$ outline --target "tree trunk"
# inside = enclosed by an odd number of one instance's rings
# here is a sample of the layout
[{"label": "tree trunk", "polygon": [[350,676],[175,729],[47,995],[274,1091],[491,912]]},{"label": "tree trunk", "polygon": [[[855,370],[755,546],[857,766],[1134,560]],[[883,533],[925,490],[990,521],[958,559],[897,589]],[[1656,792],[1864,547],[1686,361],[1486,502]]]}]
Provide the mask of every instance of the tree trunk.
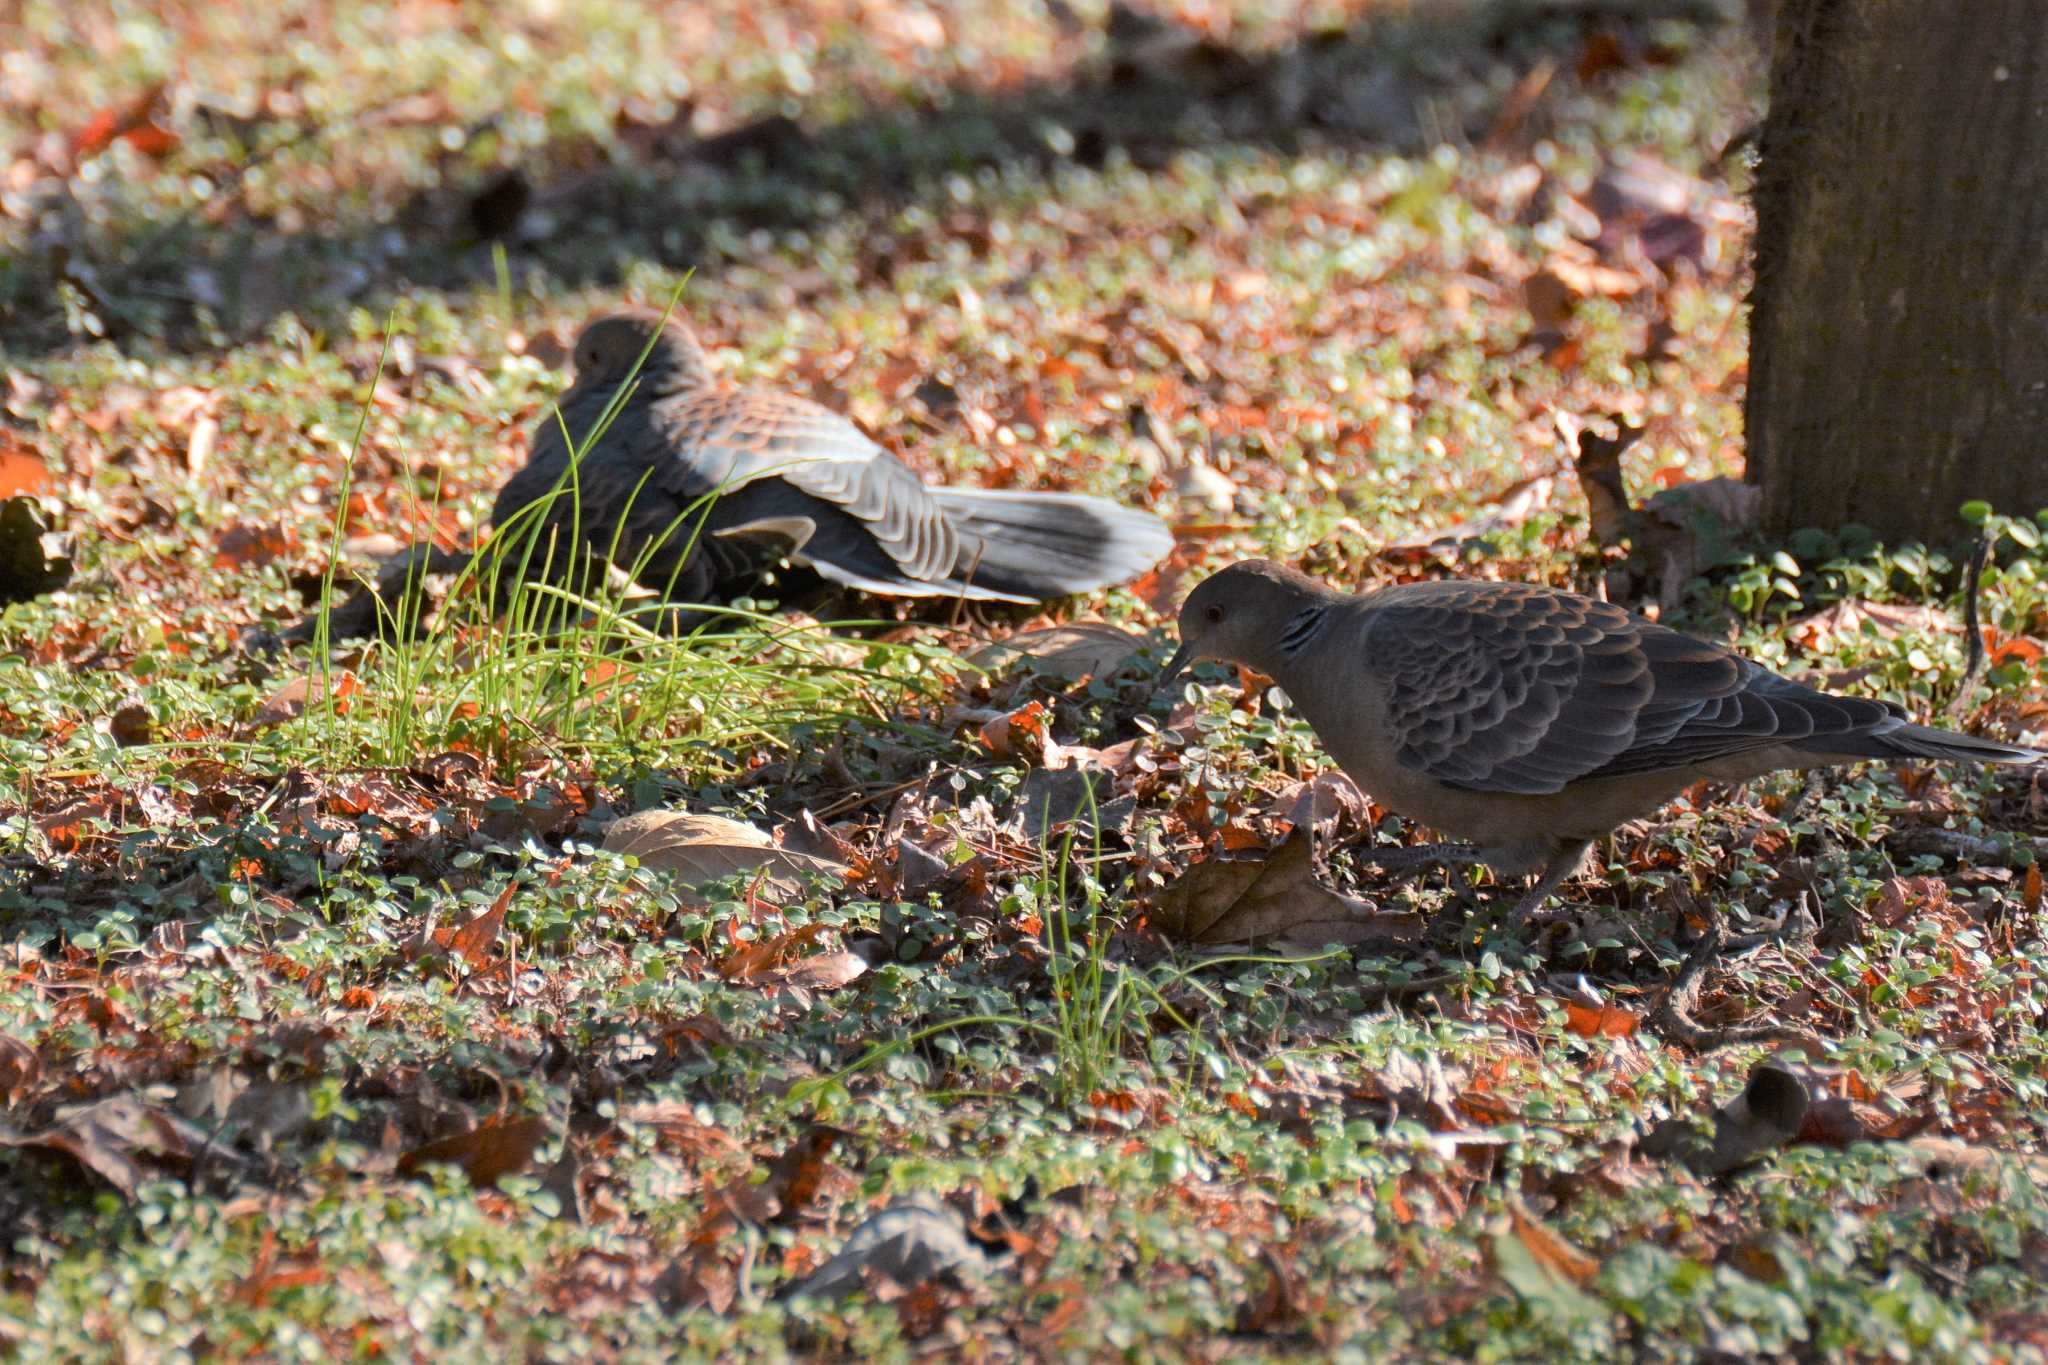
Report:
[{"label": "tree trunk", "polygon": [[1888,540],[1953,541],[1965,533],[1957,508],[1975,498],[2017,515],[2048,506],[2048,5],[2039,0],[1781,0],[1773,54],[1769,114],[1763,131],[1747,412],[1749,478],[1761,485],[1766,530],[1863,522]]}]

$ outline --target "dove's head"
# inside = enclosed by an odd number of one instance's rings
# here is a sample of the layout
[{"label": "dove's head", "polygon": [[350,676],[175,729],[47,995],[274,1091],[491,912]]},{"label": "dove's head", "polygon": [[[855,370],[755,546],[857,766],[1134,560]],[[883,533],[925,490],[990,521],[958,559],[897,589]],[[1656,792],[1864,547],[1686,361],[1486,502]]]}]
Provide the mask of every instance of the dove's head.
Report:
[{"label": "dove's head", "polygon": [[1195,660],[1212,659],[1241,664],[1271,675],[1291,625],[1300,619],[1304,611],[1336,597],[1331,589],[1297,570],[1272,560],[1243,560],[1215,573],[1196,587],[1184,603],[1179,616],[1180,647],[1169,662],[1159,684],[1163,688]]},{"label": "dove's head", "polygon": [[614,385],[632,376],[641,392],[657,395],[710,385],[711,373],[707,356],[686,323],[679,318],[644,309],[631,309],[604,315],[587,324],[577,339],[574,354],[578,385]]}]

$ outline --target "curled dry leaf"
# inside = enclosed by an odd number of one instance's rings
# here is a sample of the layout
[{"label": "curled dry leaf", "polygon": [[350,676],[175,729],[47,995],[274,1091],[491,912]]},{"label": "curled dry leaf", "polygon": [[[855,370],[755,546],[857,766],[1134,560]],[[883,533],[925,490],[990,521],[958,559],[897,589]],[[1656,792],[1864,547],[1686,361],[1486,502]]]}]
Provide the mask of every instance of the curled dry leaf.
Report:
[{"label": "curled dry leaf", "polygon": [[826,858],[779,848],[768,834],[749,825],[709,813],[657,810],[625,816],[608,827],[603,847],[608,851],[636,857],[643,866],[673,873],[690,890],[739,873],[764,873],[763,888],[786,900],[802,897],[807,876],[844,878],[847,866]]},{"label": "curled dry leaf", "polygon": [[428,1142],[403,1153],[396,1168],[401,1175],[411,1175],[433,1163],[460,1168],[474,1188],[493,1188],[502,1177],[524,1171],[548,1135],[548,1122],[540,1115],[529,1115],[510,1119],[494,1118],[471,1130]]},{"label": "curled dry leaf", "polygon": [[34,446],[0,428],[0,498],[12,499],[18,496],[48,492],[54,488],[56,481],[48,465]]},{"label": "curled dry leaf", "polygon": [[1592,1004],[1568,999],[1561,1002],[1567,1014],[1566,1026],[1569,1032],[1582,1037],[1626,1038],[1635,1034],[1641,1022],[1640,1016],[1627,1008],[1610,1004]]},{"label": "curled dry leaf", "polygon": [[1149,918],[1167,936],[1207,945],[1241,942],[1256,938],[1277,938],[1314,945],[1415,940],[1423,929],[1420,915],[1382,913],[1369,903],[1336,891],[1317,876],[1310,833],[1299,826],[1272,852],[1210,858],[1193,865],[1161,893]]},{"label": "curled dry leaf", "polygon": [[1303,782],[1290,791],[1282,794],[1269,808],[1296,828],[1310,830],[1321,837],[1344,837],[1363,832],[1369,825],[1369,802],[1354,781],[1343,772],[1329,771]]},{"label": "curled dry leaf", "polygon": [[1109,623],[1087,621],[1021,632],[997,643],[987,645],[967,657],[969,662],[992,671],[1001,671],[1022,662],[1028,664],[1032,671],[1074,681],[1116,673],[1146,641]]}]

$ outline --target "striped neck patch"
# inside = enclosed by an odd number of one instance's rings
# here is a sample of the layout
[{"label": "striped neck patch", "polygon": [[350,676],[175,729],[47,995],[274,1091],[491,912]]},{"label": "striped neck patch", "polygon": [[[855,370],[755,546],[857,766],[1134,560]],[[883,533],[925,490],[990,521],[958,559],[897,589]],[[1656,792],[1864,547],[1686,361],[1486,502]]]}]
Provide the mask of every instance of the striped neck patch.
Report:
[{"label": "striped neck patch", "polygon": [[1289,620],[1279,642],[1282,653],[1291,657],[1301,651],[1318,633],[1328,618],[1330,608],[1326,605],[1316,605],[1302,610]]}]

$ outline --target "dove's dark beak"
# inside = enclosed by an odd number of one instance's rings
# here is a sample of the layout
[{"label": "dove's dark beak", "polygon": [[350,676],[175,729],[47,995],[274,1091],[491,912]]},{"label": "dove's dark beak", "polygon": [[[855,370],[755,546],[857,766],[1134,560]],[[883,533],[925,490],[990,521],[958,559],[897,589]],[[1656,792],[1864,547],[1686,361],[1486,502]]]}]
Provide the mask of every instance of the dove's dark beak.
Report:
[{"label": "dove's dark beak", "polygon": [[1192,647],[1184,643],[1170,658],[1155,687],[1155,695],[1165,690],[1174,683],[1194,659]]}]

